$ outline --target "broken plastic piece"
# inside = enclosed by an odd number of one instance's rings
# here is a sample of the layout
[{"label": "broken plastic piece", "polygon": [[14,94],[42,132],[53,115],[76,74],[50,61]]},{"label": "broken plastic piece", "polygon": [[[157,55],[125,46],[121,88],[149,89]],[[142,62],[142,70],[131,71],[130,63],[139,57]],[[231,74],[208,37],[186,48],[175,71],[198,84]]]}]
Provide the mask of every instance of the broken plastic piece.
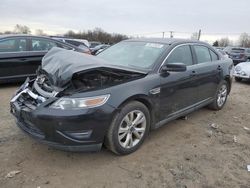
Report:
[{"label": "broken plastic piece", "polygon": [[250,165],[247,165],[247,169],[249,173],[250,171]]},{"label": "broken plastic piece", "polygon": [[220,127],[216,124],[214,123],[213,122],[210,126],[215,129],[218,129]]},{"label": "broken plastic piece", "polygon": [[16,175],[22,172],[18,170],[15,171],[12,171],[8,173],[5,177],[6,178],[12,178]]}]

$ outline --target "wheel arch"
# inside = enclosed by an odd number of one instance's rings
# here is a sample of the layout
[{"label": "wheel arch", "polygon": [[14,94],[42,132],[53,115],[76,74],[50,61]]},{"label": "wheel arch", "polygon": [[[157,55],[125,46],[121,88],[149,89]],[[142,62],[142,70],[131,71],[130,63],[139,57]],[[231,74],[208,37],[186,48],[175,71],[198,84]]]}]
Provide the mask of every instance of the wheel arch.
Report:
[{"label": "wheel arch", "polygon": [[124,101],[118,106],[118,109],[120,109],[125,105],[130,102],[135,101],[137,101],[145,105],[149,111],[150,115],[150,120],[151,120],[150,124],[150,128],[152,128],[154,124],[155,120],[154,111],[154,106],[152,102],[147,95],[141,94],[137,94],[139,95],[135,95],[128,98]]}]

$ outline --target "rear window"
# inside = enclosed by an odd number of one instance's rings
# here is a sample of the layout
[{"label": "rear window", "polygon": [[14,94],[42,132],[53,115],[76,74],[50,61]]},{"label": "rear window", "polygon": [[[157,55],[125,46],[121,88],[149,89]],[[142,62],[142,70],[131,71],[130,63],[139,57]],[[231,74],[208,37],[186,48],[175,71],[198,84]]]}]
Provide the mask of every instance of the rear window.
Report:
[{"label": "rear window", "polygon": [[208,48],[204,46],[194,46],[194,50],[196,54],[197,60],[198,65],[200,63],[211,62],[211,58],[210,53]]},{"label": "rear window", "polygon": [[23,39],[17,38],[15,39],[8,39],[0,41],[0,52],[18,52],[27,51],[27,44],[26,39]]},{"label": "rear window", "polygon": [[[219,59],[217,54],[211,50],[209,50],[211,55],[212,61],[217,61]],[[221,51],[224,53],[222,50]]]},{"label": "rear window", "polygon": [[232,51],[230,52],[235,53],[244,53],[245,51],[245,49],[239,48],[232,48]]},{"label": "rear window", "polygon": [[45,39],[32,39],[32,51],[47,51],[51,49],[53,47],[57,47],[57,44],[55,42]]}]

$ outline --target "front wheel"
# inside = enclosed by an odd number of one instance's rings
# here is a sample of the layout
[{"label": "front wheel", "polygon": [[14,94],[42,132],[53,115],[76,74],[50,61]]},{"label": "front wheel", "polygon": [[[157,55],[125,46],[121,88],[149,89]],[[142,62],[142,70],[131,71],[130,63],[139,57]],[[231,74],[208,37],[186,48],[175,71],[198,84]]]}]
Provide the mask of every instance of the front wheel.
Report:
[{"label": "front wheel", "polygon": [[145,139],[149,131],[150,123],[150,113],[145,105],[136,101],[131,102],[123,106],[120,112],[116,114],[106,135],[105,142],[106,147],[115,153],[121,155],[129,154],[137,150],[141,145]]},{"label": "front wheel", "polygon": [[225,104],[227,100],[229,90],[228,89],[228,83],[226,81],[222,81],[219,85],[217,90],[216,93],[214,101],[208,106],[210,109],[215,110],[221,110]]}]

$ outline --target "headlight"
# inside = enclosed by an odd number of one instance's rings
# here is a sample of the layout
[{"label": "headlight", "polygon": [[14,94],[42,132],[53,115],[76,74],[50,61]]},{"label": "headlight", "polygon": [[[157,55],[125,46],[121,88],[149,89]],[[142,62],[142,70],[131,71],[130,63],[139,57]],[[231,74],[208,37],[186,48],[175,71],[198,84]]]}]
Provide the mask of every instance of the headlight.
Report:
[{"label": "headlight", "polygon": [[237,72],[241,71],[241,67],[240,66],[236,66],[235,69],[236,73]]},{"label": "headlight", "polygon": [[106,103],[110,96],[109,94],[107,95],[97,96],[93,97],[79,98],[67,98],[63,97],[59,99],[50,106],[50,108],[66,110],[69,109],[80,109],[97,107],[102,105]]},{"label": "headlight", "polygon": [[247,75],[243,70],[241,73],[241,75],[245,76],[246,75]]}]

